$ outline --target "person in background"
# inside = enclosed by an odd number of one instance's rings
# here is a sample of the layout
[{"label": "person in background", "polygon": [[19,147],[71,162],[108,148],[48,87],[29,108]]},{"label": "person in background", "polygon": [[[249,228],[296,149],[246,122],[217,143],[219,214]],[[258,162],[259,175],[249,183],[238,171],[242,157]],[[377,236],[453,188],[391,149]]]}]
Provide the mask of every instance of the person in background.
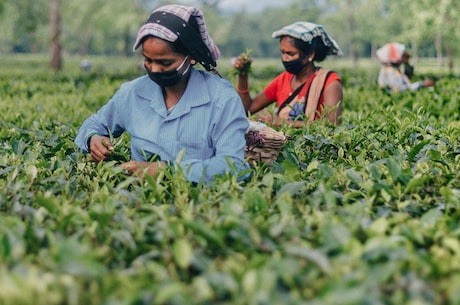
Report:
[{"label": "person in background", "polygon": [[[111,136],[119,138],[125,130],[131,137],[131,161],[122,163],[121,167],[130,174],[143,175],[156,175],[160,168],[181,166],[188,180],[197,183],[210,181],[214,176],[230,172],[235,168],[239,171],[247,168],[244,158],[245,132],[248,127],[248,121],[239,97],[230,81],[223,79],[216,70],[216,61],[221,54],[208,33],[203,13],[197,8],[178,5],[165,5],[154,10],[146,22],[139,30],[133,47],[134,51],[140,48],[143,56],[146,75],[123,84],[110,100],[94,114],[84,121],[78,132],[75,143],[84,152],[90,153],[91,159],[97,162],[109,159],[113,151]],[[196,63],[201,64],[207,71],[194,69]],[[184,151],[183,155],[178,164],[173,164]],[[153,157],[160,161],[150,161]]]},{"label": "person in background", "polygon": [[[392,42],[384,45],[376,51],[377,57],[381,64],[381,68],[379,73],[378,80],[379,87],[389,93],[409,91],[415,91],[425,87],[430,87],[434,85],[434,81],[431,79],[415,82],[411,82],[410,78],[413,76],[413,69],[409,64],[409,55],[406,50],[405,45],[397,42]],[[408,74],[402,73],[400,69],[401,63],[409,67]]]},{"label": "person in background", "polygon": [[401,61],[402,64],[404,69],[404,73],[408,78],[410,81],[413,77],[414,73],[414,66],[409,63],[410,58],[410,54],[406,51],[404,51]]},{"label": "person in background", "polygon": [[264,109],[276,101],[278,106],[277,112],[273,117],[267,112],[259,119],[276,126],[285,123],[295,127],[302,127],[306,126],[316,119],[324,117],[328,119],[330,123],[337,125],[340,121],[343,91],[341,79],[337,73],[315,65],[315,62],[321,62],[329,55],[343,55],[337,43],[332,39],[321,25],[308,22],[295,22],[273,33],[271,37],[279,39],[280,43],[281,60],[286,71],[282,72],[267,85],[264,90],[253,98],[251,97],[248,79],[247,66],[251,64],[253,60],[246,60],[241,56],[234,60],[233,67],[239,71],[237,81],[236,88],[242,100],[246,110],[251,113],[256,113]]}]

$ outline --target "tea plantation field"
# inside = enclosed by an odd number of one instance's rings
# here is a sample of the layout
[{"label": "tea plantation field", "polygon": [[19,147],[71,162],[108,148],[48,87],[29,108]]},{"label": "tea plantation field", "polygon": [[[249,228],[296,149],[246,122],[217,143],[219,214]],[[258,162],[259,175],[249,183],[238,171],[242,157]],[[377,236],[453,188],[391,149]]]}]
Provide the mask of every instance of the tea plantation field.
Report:
[{"label": "tea plantation field", "polygon": [[[143,73],[138,67],[138,59],[105,58],[94,60],[91,72],[80,71],[77,60],[66,60],[64,71],[56,74],[49,72],[47,58],[28,56],[0,57],[0,304],[14,305],[141,304],[303,304],[307,305],[338,304],[400,304],[411,305],[434,304],[460,304],[460,82],[459,76],[431,74],[438,79],[435,89],[393,96],[386,95],[376,87],[376,68],[353,69],[344,67],[338,70],[344,80],[343,122],[338,128],[316,123],[304,130],[281,127],[290,138],[272,166],[256,166],[249,181],[238,183],[236,177],[225,176],[208,185],[191,186],[179,171],[174,175],[164,172],[157,178],[141,179],[124,175],[114,161],[96,164],[76,149],[73,141],[81,122],[108,100],[121,83]],[[254,95],[278,70],[268,64],[255,70],[251,87]],[[128,157],[129,137],[121,137],[116,144],[117,151]]]}]

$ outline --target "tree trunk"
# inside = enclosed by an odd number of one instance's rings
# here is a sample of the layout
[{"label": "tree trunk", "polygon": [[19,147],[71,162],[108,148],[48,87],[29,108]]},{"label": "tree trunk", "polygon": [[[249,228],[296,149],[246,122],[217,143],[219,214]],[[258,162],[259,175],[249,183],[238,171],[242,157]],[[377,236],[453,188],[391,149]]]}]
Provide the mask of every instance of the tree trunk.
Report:
[{"label": "tree trunk", "polygon": [[449,73],[453,73],[454,62],[453,59],[452,49],[449,44],[448,46],[447,44],[446,49],[446,54],[448,62],[448,69]]},{"label": "tree trunk", "polygon": [[124,51],[124,55],[128,57],[129,56],[132,54],[131,38],[130,34],[129,29],[130,28],[126,27],[124,33],[123,38],[124,36],[124,45],[123,49]]},{"label": "tree trunk", "polygon": [[90,38],[89,35],[85,35],[82,39],[79,46],[79,55],[84,56],[88,55],[89,53],[90,42]]},{"label": "tree trunk", "polygon": [[378,49],[376,44],[375,42],[371,42],[371,57],[374,61],[376,58],[376,50]]},{"label": "tree trunk", "polygon": [[415,40],[411,42],[412,48],[412,52],[413,64],[417,64],[418,62],[418,46],[416,41]]},{"label": "tree trunk", "polygon": [[60,41],[61,27],[60,2],[60,0],[50,0],[49,24],[50,24],[51,49],[51,67],[54,71],[58,71],[62,69],[62,53]]},{"label": "tree trunk", "polygon": [[442,35],[440,31],[437,31],[436,33],[436,37],[435,41],[437,57],[439,67],[442,67],[443,63],[442,45]]}]

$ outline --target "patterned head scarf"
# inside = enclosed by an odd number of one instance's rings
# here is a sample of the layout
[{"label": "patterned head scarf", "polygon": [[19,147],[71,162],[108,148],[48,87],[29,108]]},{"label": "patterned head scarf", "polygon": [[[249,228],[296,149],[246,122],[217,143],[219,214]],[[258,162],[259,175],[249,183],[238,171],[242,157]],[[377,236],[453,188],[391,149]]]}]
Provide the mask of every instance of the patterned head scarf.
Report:
[{"label": "patterned head scarf", "polygon": [[197,8],[178,5],[165,5],[154,10],[143,26],[139,29],[136,40],[133,47],[134,52],[138,48],[145,37],[151,35],[160,38],[169,42],[174,42],[178,39],[183,44],[192,57],[204,67],[208,71],[216,71],[216,62],[220,55],[220,51],[211,38],[207,30],[203,13]]},{"label": "patterned head scarf", "polygon": [[343,55],[342,51],[334,39],[331,38],[321,25],[308,22],[297,22],[292,24],[288,25],[277,31],[273,32],[272,37],[274,38],[278,38],[282,36],[289,36],[310,43],[316,37],[321,37],[324,44],[328,48],[327,55]]},{"label": "patterned head scarf", "polygon": [[394,64],[400,62],[404,53],[405,49],[405,47],[403,44],[395,42],[391,42],[384,45],[376,51],[376,55],[379,61],[383,64]]}]

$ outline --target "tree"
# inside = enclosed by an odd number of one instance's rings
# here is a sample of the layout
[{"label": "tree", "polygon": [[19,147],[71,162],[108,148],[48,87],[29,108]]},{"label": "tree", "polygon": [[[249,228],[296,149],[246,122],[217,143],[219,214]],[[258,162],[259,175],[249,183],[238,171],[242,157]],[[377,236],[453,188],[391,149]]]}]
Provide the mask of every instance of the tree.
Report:
[{"label": "tree", "polygon": [[384,14],[384,7],[381,0],[327,0],[327,9],[320,20],[332,37],[336,38],[344,53],[349,55],[352,59],[355,65],[358,65],[358,61],[359,57],[368,56],[374,52],[377,45],[389,37],[385,29]]},{"label": "tree", "polygon": [[93,0],[80,0],[78,1],[66,1],[63,5],[63,12],[66,32],[65,33],[65,43],[68,50],[83,56],[90,53],[115,54],[131,54],[132,43],[139,27],[148,18],[149,10],[143,5],[147,5],[142,1],[136,0],[121,0],[115,1]]},{"label": "tree", "polygon": [[50,0],[50,6],[49,21],[50,27],[51,49],[51,67],[54,71],[58,71],[62,69],[62,54],[60,41],[61,27],[60,0]]},{"label": "tree", "polygon": [[460,9],[460,5],[458,0],[422,0],[412,3],[412,10],[415,14],[414,23],[416,30],[418,40],[426,40],[428,38],[435,42],[436,50],[436,55],[439,65],[443,66],[443,53],[445,52],[448,62],[448,69],[452,73],[454,65],[454,57],[459,51],[458,43],[460,39],[458,29],[460,26],[460,21],[458,17]]},{"label": "tree", "polygon": [[258,45],[262,51],[261,55],[265,57],[280,57],[279,46],[279,41],[272,38],[271,35],[274,31],[278,30],[285,26],[298,21],[306,21],[316,23],[318,23],[319,17],[322,13],[321,8],[317,4],[315,0],[303,0],[301,1],[293,2],[288,6],[280,8],[269,8],[258,14],[253,16],[253,23],[258,25],[257,32],[255,33],[262,33],[262,35],[254,35],[252,31],[252,41],[255,39],[259,40]]},{"label": "tree", "polygon": [[0,0],[0,15],[4,14],[3,13],[6,0]]},{"label": "tree", "polygon": [[26,51],[35,53],[39,51],[39,47],[40,41],[37,32],[41,26],[45,26],[47,23],[47,0],[17,0],[12,3],[17,15],[14,26],[15,49],[22,51]]},{"label": "tree", "polygon": [[230,20],[230,27],[223,22],[219,24],[225,28],[221,32],[226,33],[223,40],[222,36],[218,36],[218,40],[221,44],[224,56],[236,56],[248,49],[253,49],[252,55],[256,57],[279,57],[279,42],[272,38],[271,34],[275,31],[289,24],[299,21],[304,21],[317,22],[318,18],[321,14],[321,9],[316,4],[315,0],[292,2],[289,6],[278,8],[268,8],[259,13],[250,13],[245,10],[240,11],[233,15],[228,17]]},{"label": "tree", "polygon": [[[417,60],[417,52],[421,56],[438,56],[440,66],[444,64],[444,56],[447,56],[448,70],[453,71],[454,59],[460,52],[460,20],[459,16],[460,0],[427,0],[405,1],[383,0],[293,0],[287,5],[268,9],[254,14],[244,10],[236,13],[220,11],[218,5],[221,0],[195,0],[205,14],[209,31],[221,50],[223,56],[235,56],[249,48],[255,57],[279,57],[279,43],[270,36],[272,32],[290,23],[297,21],[308,21],[322,24],[340,46],[344,52],[357,62],[358,58],[375,54],[376,48],[389,41],[398,41],[411,47],[414,59]],[[171,2],[170,0],[122,0],[114,1],[94,0],[60,1],[61,24],[59,30],[61,49],[69,54],[102,54],[131,55],[132,44],[139,27],[145,20],[153,8]],[[54,41],[57,47],[56,36],[51,37],[51,11],[51,0],[0,0],[0,29],[0,52],[52,52],[50,41]]]}]

